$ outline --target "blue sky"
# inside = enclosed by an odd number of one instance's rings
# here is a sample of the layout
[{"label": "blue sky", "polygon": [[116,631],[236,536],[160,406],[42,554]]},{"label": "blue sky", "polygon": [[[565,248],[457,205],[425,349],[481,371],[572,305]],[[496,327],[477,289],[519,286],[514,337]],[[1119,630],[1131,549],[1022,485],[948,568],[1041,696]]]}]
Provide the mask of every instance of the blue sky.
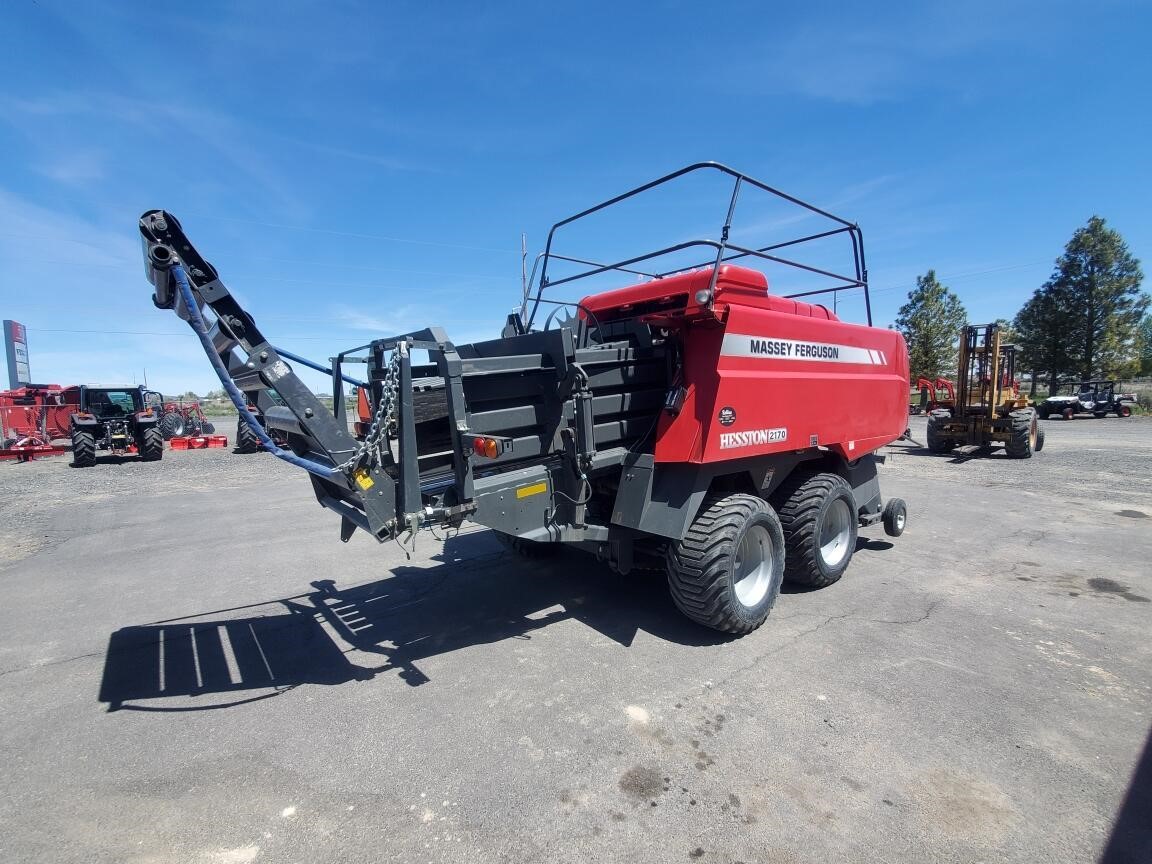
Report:
[{"label": "blue sky", "polygon": [[[1011,316],[1050,272],[1068,237],[1094,213],[1104,216],[1148,267],[1152,261],[1148,34],[1152,7],[1138,2],[730,3],[711,12],[695,3],[470,4],[321,2],[153,4],[11,0],[0,5],[0,316],[27,324],[33,378],[62,383],[144,381],[169,392],[213,389],[215,380],[185,324],[152,307],[140,262],[135,219],[147,208],[169,209],[279,346],[321,358],[379,335],[440,323],[457,342],[495,335],[520,293],[520,234],[539,252],[551,223],[615,193],[697,160],[719,160],[859,223],[866,241],[876,322],[890,323],[917,275],[932,267],[961,297],[975,321]],[[571,253],[594,257],[717,230],[723,214],[722,190],[693,186],[625,214],[624,223],[590,226]],[[808,226],[748,205],[736,223],[765,228],[765,242]],[[858,317],[860,304],[844,301],[844,317]],[[789,279],[771,274],[775,289],[786,293]]]}]

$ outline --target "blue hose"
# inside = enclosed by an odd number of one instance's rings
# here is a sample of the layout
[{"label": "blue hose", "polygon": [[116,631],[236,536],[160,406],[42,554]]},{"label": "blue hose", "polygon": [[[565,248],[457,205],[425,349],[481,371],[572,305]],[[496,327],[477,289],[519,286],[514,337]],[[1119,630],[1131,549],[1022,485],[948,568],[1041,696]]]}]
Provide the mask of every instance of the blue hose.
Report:
[{"label": "blue hose", "polygon": [[320,477],[330,478],[340,474],[340,470],[296,455],[277,446],[260,423],[247,408],[247,400],[232,380],[209,335],[186,274],[180,264],[171,267],[171,272],[180,290],[183,302],[188,312],[188,322],[198,337],[223,387],[242,418],[269,452],[281,459]]}]

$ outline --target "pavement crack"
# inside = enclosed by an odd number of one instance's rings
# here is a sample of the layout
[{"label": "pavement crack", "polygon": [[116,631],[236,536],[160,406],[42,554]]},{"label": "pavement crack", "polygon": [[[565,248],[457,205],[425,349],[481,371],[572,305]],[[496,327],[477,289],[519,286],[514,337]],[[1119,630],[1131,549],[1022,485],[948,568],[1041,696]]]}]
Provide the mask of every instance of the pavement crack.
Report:
[{"label": "pavement crack", "polygon": [[58,660],[51,661],[40,663],[34,663],[5,670],[0,670],[0,677],[19,672],[50,667],[64,664],[84,659],[103,656],[103,652],[92,652]]}]

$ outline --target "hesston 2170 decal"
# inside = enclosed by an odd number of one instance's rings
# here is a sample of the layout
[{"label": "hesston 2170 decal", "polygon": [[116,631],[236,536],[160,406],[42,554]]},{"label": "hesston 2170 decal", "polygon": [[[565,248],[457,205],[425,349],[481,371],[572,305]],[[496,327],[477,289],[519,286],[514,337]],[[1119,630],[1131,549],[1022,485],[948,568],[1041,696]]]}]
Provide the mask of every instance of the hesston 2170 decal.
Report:
[{"label": "hesston 2170 decal", "polygon": [[887,359],[883,351],[846,345],[797,340],[768,338],[732,333],[724,335],[722,350],[724,356],[875,365],[887,365]]},{"label": "hesston 2170 decal", "polygon": [[729,449],[787,441],[788,428],[774,428],[772,429],[760,429],[737,432],[725,432],[720,434],[720,449]]}]

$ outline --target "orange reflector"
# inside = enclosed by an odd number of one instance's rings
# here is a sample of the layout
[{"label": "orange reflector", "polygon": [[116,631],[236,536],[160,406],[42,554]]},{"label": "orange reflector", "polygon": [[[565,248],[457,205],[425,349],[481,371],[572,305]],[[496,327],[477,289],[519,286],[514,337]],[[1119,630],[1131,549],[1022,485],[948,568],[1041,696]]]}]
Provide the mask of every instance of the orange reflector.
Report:
[{"label": "orange reflector", "polygon": [[489,438],[484,440],[484,455],[489,458],[495,458],[498,454],[498,441]]}]

